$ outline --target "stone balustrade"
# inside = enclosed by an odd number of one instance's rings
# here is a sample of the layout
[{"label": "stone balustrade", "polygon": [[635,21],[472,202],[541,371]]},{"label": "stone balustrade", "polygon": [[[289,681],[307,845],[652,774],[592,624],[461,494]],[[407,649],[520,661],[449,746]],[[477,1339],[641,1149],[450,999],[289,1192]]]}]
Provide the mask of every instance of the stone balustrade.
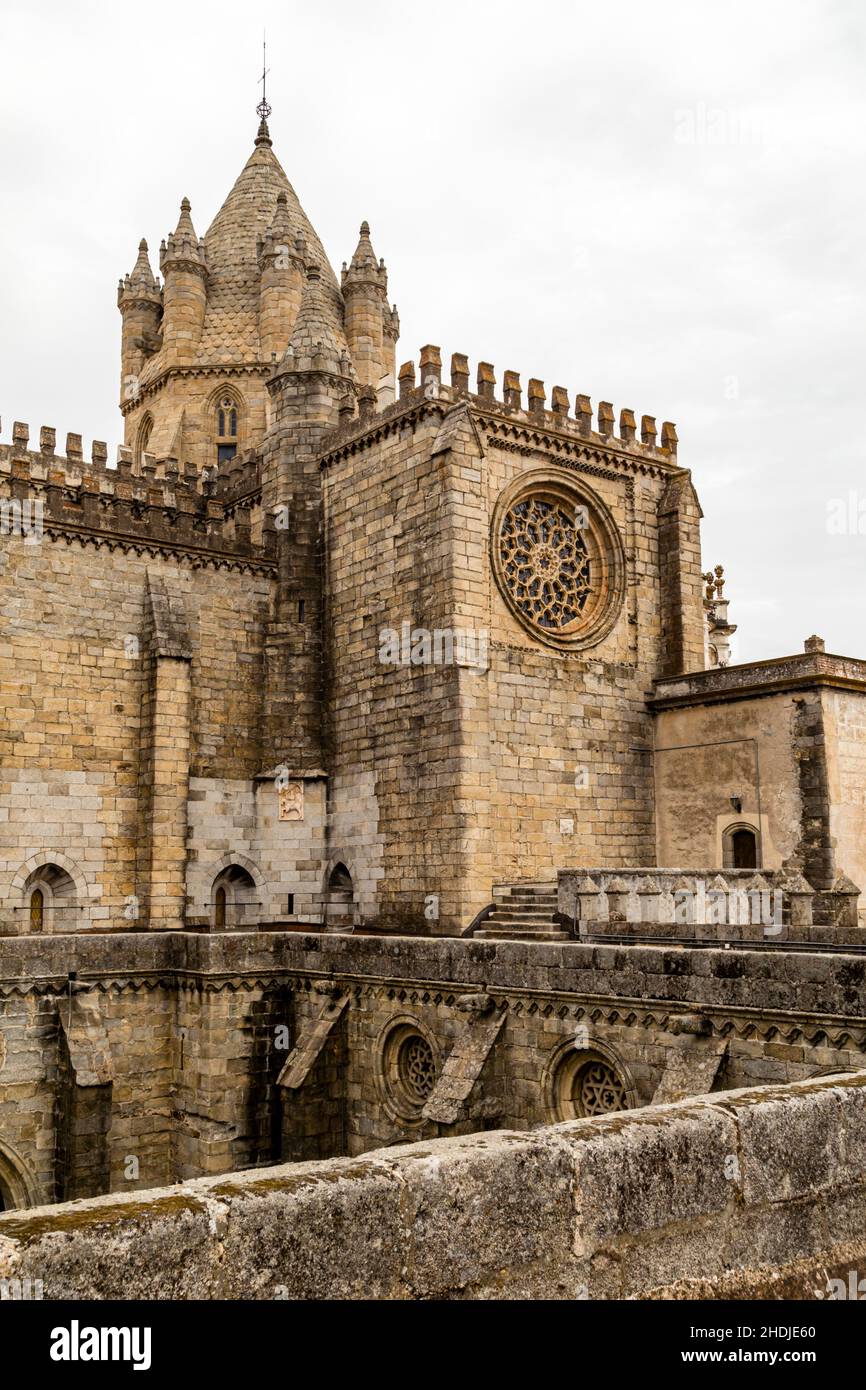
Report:
[{"label": "stone balustrade", "polygon": [[667,939],[697,939],[745,941],[802,940],[840,944],[844,941],[859,942],[863,930],[857,926],[860,890],[842,874],[830,893],[816,893],[803,876],[794,870],[638,869],[583,869],[561,870],[558,875],[557,906],[562,924],[570,923],[577,936],[640,936]]}]

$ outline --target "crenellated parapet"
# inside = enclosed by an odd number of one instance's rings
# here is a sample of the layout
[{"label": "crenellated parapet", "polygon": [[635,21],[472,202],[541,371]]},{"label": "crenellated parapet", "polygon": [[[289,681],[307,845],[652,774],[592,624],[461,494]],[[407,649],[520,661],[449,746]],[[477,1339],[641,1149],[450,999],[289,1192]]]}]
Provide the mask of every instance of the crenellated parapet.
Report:
[{"label": "crenellated parapet", "polygon": [[65,455],[56,453],[56,430],[41,426],[38,451],[30,449],[30,428],[25,422],[14,422],[11,444],[0,443],[0,546],[18,538],[34,543],[45,537],[151,553],[168,550],[184,554],[199,564],[271,566],[274,552],[274,528],[262,516],[260,505],[260,461],[252,454],[201,474],[193,465],[170,458],[159,462],[146,453],[136,467],[130,449],[120,445],[115,466],[109,465],[107,445],[95,440],[86,459],[80,434],[67,434]]},{"label": "crenellated parapet", "polygon": [[469,399],[490,411],[520,418],[528,423],[566,432],[603,444],[611,442],[630,449],[637,445],[639,451],[648,450],[670,462],[676,460],[678,441],[676,427],[671,421],[662,424],[660,440],[655,417],[642,415],[639,436],[634,411],[626,408],[620,410],[618,419],[612,403],[601,401],[594,412],[590,396],[575,392],[572,405],[567,387],[554,386],[548,399],[544,382],[536,378],[528,379],[525,400],[519,372],[508,370],[503,373],[501,394],[497,394],[496,368],[488,362],[478,362],[475,392],[470,391],[471,375],[468,356],[459,353],[452,354],[450,369],[450,385],[443,381],[441,355],[438,347],[428,346],[420,351],[420,379],[417,385],[414,362],[404,363],[399,372],[399,396],[404,399],[419,389],[429,399]]},{"label": "crenellated parapet", "polygon": [[506,370],[502,377],[501,391],[497,391],[497,372],[492,363],[478,362],[475,377],[475,389],[471,390],[472,374],[468,357],[461,353],[452,353],[448,382],[444,378],[440,347],[428,344],[421,349],[418,365],[410,359],[400,367],[397,379],[398,391],[396,403],[375,413],[360,411],[360,418],[342,420],[338,434],[328,439],[329,448],[373,425],[379,426],[422,402],[435,402],[446,408],[464,400],[477,409],[494,434],[503,426],[521,425],[527,434],[548,431],[609,453],[625,453],[644,462],[663,465],[667,471],[677,464],[678,438],[675,424],[666,420],[658,430],[655,416],[643,415],[638,428],[634,411],[625,407],[617,412],[610,402],[600,402],[594,410],[590,397],[578,392],[571,398],[566,387],[553,386],[549,400],[543,380],[535,378],[528,379],[525,396],[518,371]]},{"label": "crenellated parapet", "polygon": [[817,893],[796,868],[751,870],[652,868],[620,869],[566,869],[558,872],[557,903],[559,921],[578,937],[623,940],[751,942],[769,946],[792,942],[832,945],[861,944],[857,906],[861,890],[842,874],[838,876],[831,891]]}]

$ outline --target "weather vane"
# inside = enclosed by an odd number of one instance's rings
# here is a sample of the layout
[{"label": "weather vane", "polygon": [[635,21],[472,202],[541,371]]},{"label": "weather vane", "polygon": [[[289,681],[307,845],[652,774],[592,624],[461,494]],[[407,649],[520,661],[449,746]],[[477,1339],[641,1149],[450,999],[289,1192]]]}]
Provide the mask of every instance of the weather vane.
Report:
[{"label": "weather vane", "polygon": [[263,38],[263,72],[260,80],[262,85],[262,99],[256,109],[262,121],[266,121],[270,115],[272,109],[266,98],[266,78],[269,71],[266,65],[266,34]]}]

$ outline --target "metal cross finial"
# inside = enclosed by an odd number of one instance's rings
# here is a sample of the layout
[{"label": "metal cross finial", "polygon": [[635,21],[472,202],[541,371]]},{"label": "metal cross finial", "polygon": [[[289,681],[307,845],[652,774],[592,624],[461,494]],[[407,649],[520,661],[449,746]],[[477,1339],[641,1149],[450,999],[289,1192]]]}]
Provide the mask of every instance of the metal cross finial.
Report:
[{"label": "metal cross finial", "polygon": [[263,71],[260,80],[263,88],[261,101],[256,108],[259,115],[262,121],[266,121],[270,115],[272,109],[266,98],[266,80],[269,70],[266,65],[266,35],[263,39]]}]

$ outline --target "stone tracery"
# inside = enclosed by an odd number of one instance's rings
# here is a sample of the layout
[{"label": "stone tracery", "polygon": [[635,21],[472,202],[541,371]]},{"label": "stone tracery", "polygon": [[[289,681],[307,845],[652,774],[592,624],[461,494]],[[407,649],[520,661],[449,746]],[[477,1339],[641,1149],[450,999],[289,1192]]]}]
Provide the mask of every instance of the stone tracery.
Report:
[{"label": "stone tracery", "polygon": [[584,519],[579,508],[572,513],[561,501],[532,495],[514,504],[504,516],[499,541],[504,577],[514,601],[525,616],[542,628],[564,630],[580,619],[591,591],[591,562],[580,522]]}]

